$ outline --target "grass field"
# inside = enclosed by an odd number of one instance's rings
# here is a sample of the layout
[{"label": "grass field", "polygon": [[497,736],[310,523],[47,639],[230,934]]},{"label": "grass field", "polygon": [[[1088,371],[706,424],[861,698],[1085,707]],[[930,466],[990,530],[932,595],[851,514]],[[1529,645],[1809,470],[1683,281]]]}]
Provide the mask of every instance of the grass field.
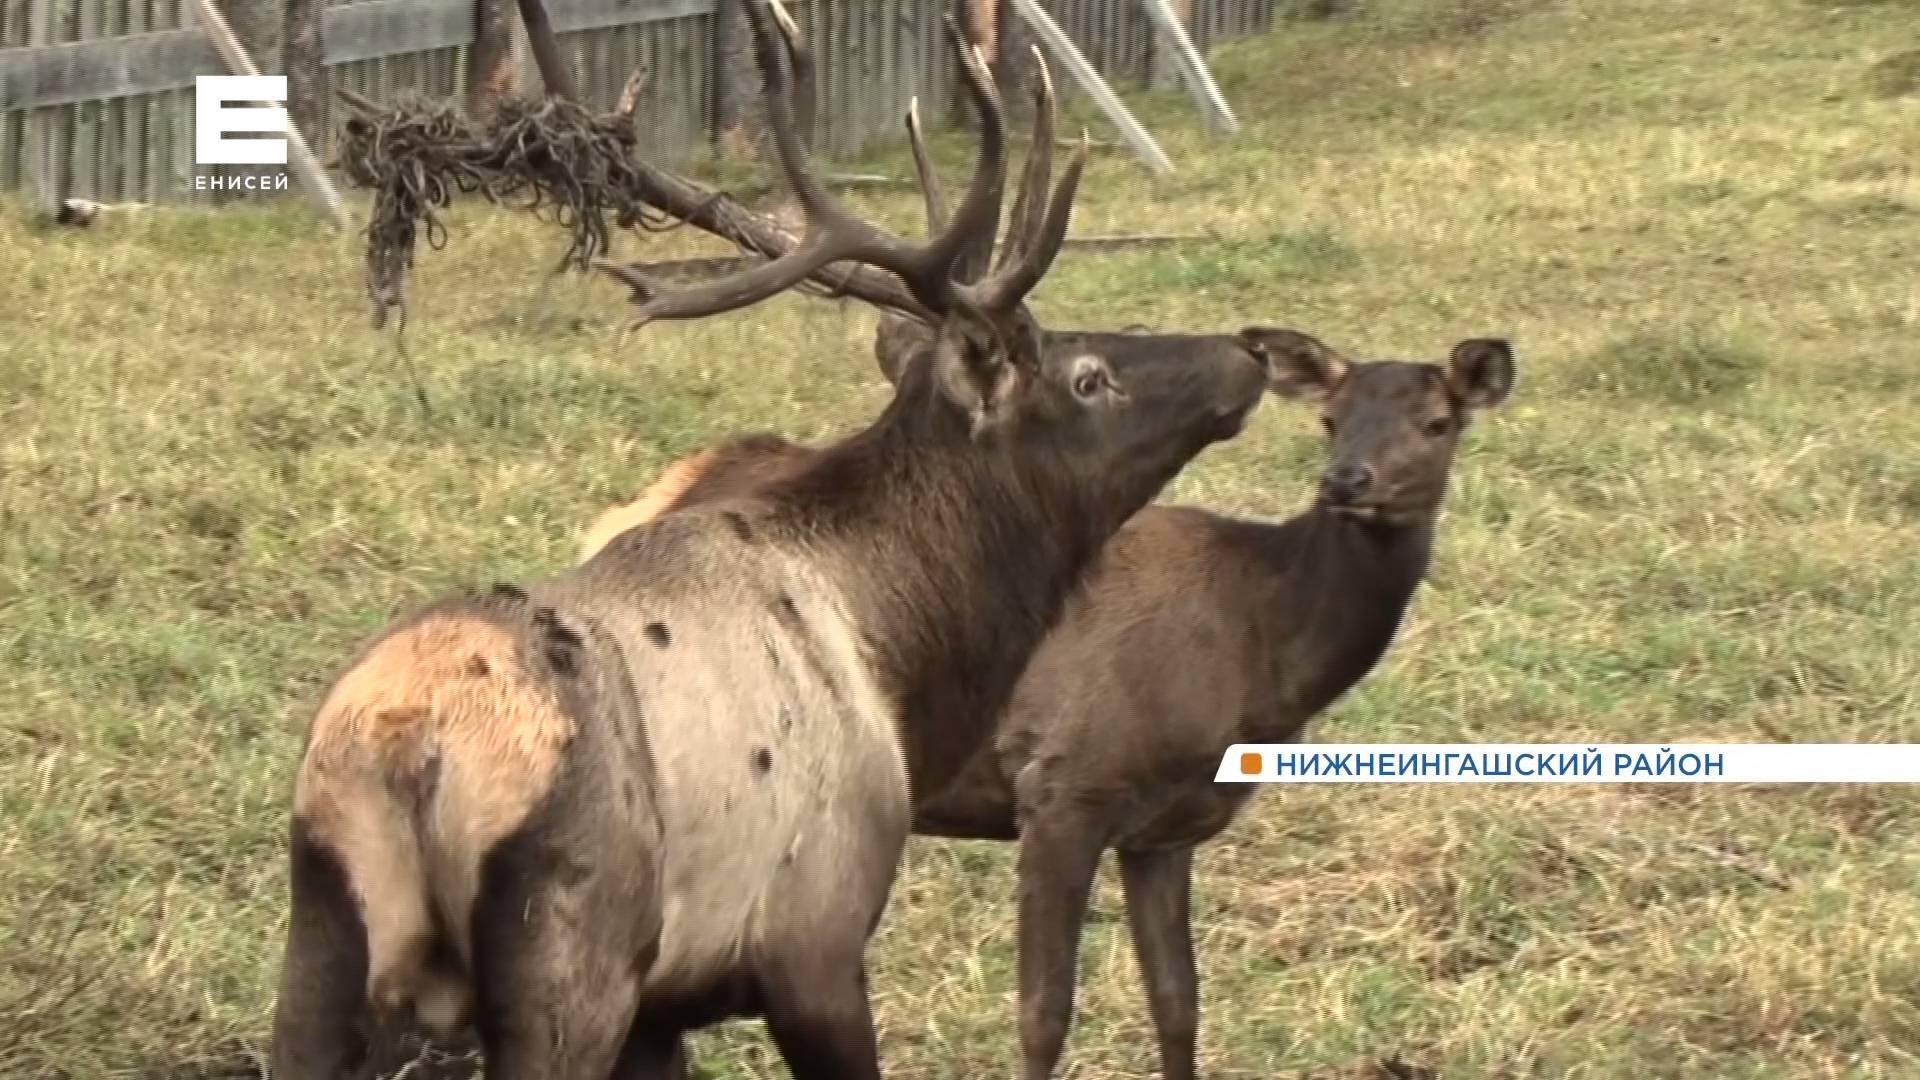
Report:
[{"label": "grass field", "polygon": [[[1053,326],[1231,329],[1251,322],[1300,326],[1358,354],[1435,357],[1460,336],[1509,334],[1521,356],[1517,398],[1469,434],[1430,583],[1383,666],[1314,729],[1321,741],[1920,741],[1920,40],[1913,0],[1376,0],[1351,17],[1293,24],[1219,52],[1216,67],[1247,128],[1230,147],[1206,141],[1178,96],[1143,103],[1181,171],[1159,182],[1117,157],[1096,162],[1074,222],[1077,232],[1219,229],[1229,240],[1174,252],[1065,257],[1036,303]],[[886,394],[870,360],[871,314],[802,298],[616,343],[622,295],[609,284],[545,276],[561,245],[552,229],[477,208],[456,215],[447,250],[421,256],[405,365],[367,321],[354,242],[325,238],[299,207],[140,216],[84,232],[40,232],[12,205],[0,223],[0,855],[0,1077],[237,1076],[263,1050],[284,924],[282,830],[299,736],[319,689],[354,645],[397,610],[455,588],[548,573],[569,562],[578,528],[676,455],[741,428],[819,439],[875,414]],[[1393,1056],[1452,1078],[1891,1078],[1920,1076],[1920,798],[1897,787],[1385,786],[1275,789],[1202,858],[1203,1067],[1213,1078],[1357,1077]],[[901,1080],[1009,1075],[1013,1064],[1011,849],[917,839],[873,954],[885,1061]],[[1309,414],[1277,401],[1181,477],[1168,498],[1269,517],[1300,508],[1320,449]],[[1114,885],[1103,876],[1083,950],[1084,981],[1069,1076],[1149,1077],[1156,1065]],[[784,1076],[754,1023],[703,1034],[701,1061],[714,1076]],[[905,226],[912,203],[869,204]]]}]

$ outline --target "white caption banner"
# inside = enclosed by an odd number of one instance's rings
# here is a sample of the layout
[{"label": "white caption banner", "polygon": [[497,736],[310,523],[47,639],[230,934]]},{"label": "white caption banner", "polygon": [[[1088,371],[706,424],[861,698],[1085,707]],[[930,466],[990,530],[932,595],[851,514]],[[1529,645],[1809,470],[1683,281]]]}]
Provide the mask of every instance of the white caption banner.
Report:
[{"label": "white caption banner", "polygon": [[1288,744],[1234,744],[1223,756],[1215,782],[1262,783],[1853,783],[1920,783],[1920,744]]}]

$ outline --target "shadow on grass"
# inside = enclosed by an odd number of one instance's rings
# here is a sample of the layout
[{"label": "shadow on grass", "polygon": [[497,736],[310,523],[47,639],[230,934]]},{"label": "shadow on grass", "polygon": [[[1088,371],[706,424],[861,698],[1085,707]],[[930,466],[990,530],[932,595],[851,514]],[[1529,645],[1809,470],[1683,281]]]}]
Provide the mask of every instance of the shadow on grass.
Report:
[{"label": "shadow on grass", "polygon": [[1563,376],[1575,391],[1619,397],[1636,401],[1681,405],[1694,405],[1736,397],[1746,391],[1768,370],[1768,359],[1754,350],[1695,332],[1684,331],[1675,333],[1640,332],[1608,344],[1569,367]]},{"label": "shadow on grass", "polygon": [[1868,71],[1869,88],[1877,97],[1892,98],[1904,96],[1920,91],[1920,49],[1911,49],[1891,55],[1875,63]]}]

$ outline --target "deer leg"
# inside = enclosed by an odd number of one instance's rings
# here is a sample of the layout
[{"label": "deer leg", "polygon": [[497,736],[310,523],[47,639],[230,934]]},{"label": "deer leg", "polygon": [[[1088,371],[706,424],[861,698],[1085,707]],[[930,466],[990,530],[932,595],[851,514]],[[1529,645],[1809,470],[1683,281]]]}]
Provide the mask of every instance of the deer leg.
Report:
[{"label": "deer leg", "polygon": [[1079,939],[1093,880],[1104,845],[1092,815],[1077,808],[1064,814],[1061,807],[1050,807],[1025,818],[1018,857],[1019,909],[1018,913],[1020,1025],[1024,1080],[1049,1080],[1064,1047],[1073,1012]]},{"label": "deer leg", "polygon": [[292,829],[290,871],[290,925],[274,1019],[271,1075],[284,1080],[330,1080],[366,1072],[373,1017],[366,1001],[367,956],[365,931],[341,864],[296,821]]},{"label": "deer leg", "polygon": [[861,947],[818,952],[799,964],[777,964],[762,980],[767,1025],[794,1080],[881,1080],[876,1037],[869,1002]]},{"label": "deer leg", "polygon": [[1195,1048],[1198,1019],[1198,978],[1192,941],[1190,897],[1193,848],[1184,846],[1147,851],[1120,851],[1119,858],[1128,919],[1159,1043],[1164,1080],[1192,1080],[1195,1076]]},{"label": "deer leg", "polygon": [[583,940],[581,934],[547,913],[537,913],[521,927],[526,943],[503,956],[496,950],[484,963],[480,1025],[488,1080],[608,1080],[621,1054],[637,994],[637,980],[627,966]]},{"label": "deer leg", "polygon": [[659,932],[657,918],[644,916],[655,901],[653,890],[636,887],[636,875],[613,856],[589,865],[568,852],[571,835],[549,822],[502,843],[489,857],[486,879],[472,922],[477,1000],[476,1017],[489,1080],[609,1080],[634,1026],[641,974],[636,961],[649,943],[643,935]]}]

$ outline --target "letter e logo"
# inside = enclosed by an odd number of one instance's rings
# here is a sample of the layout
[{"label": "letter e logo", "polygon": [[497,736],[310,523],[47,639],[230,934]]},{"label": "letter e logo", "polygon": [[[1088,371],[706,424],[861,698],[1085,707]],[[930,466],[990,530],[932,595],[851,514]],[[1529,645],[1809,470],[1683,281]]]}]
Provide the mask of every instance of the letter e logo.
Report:
[{"label": "letter e logo", "polygon": [[[225,102],[286,102],[288,81],[284,75],[263,76],[195,76],[195,162],[202,165],[286,164],[288,153],[285,135],[290,129],[287,111],[282,105],[247,105],[229,108]],[[235,131],[281,136],[277,138],[228,139],[224,136]]]}]

